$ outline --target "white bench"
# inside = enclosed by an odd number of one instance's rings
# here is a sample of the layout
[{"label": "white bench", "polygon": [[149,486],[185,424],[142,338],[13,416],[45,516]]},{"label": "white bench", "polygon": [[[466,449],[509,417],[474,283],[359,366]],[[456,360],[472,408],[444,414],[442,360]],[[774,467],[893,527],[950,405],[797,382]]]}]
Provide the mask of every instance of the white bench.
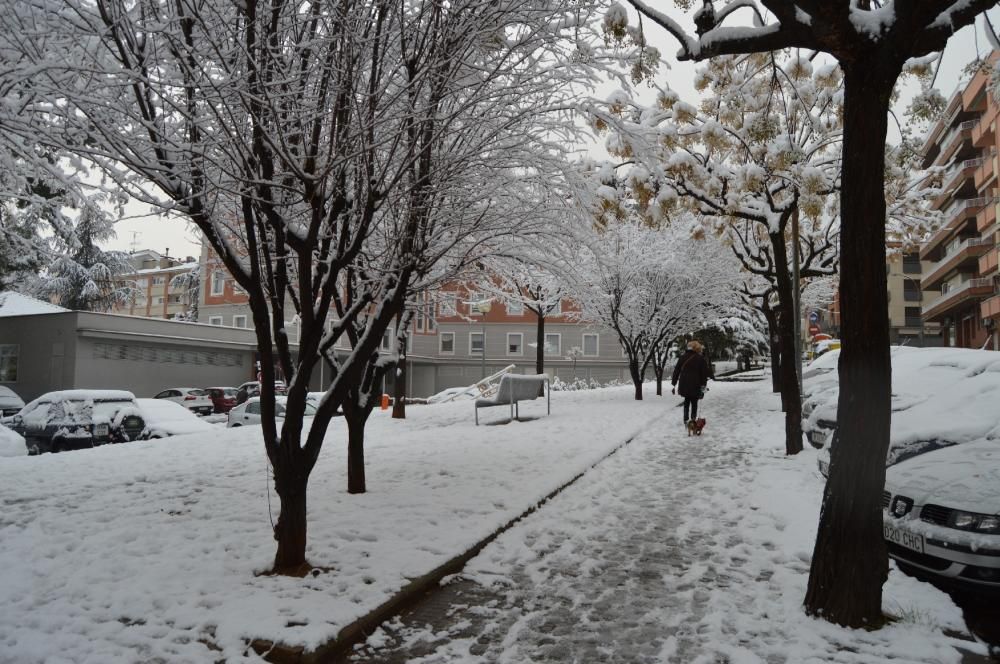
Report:
[{"label": "white bench", "polygon": [[480,398],[475,400],[475,422],[478,427],[478,409],[482,408],[506,405],[510,405],[511,421],[519,417],[518,401],[534,400],[539,397],[540,388],[544,385],[547,402],[547,412],[551,414],[551,400],[548,374],[527,375],[511,374],[505,374],[501,378],[496,394],[488,398]]}]

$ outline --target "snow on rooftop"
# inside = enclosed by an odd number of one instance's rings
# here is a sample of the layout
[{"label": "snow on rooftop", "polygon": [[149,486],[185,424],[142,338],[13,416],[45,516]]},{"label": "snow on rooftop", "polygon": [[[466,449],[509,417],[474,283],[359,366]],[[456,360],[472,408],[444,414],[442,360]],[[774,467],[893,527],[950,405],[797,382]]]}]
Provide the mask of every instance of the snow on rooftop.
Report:
[{"label": "snow on rooftop", "polygon": [[0,317],[7,317],[68,312],[68,309],[19,293],[10,291],[0,293]]}]

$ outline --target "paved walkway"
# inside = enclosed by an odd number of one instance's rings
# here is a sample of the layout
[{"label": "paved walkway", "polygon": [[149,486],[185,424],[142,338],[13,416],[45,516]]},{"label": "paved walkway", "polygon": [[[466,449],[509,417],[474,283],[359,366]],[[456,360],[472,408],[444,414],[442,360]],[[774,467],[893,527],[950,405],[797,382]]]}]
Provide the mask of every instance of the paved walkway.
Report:
[{"label": "paved walkway", "polygon": [[[707,505],[695,498],[708,479],[739,474],[746,466],[739,445],[709,431],[701,438],[686,436],[678,409],[600,465],[579,482],[501,538],[470,564],[462,576],[428,598],[427,602],[388,625],[357,654],[353,661],[392,663],[477,661],[500,662],[633,662],[692,661],[705,650],[698,630],[709,595],[700,588],[727,586],[730,572],[717,569],[704,555],[724,538],[726,519],[715,513],[702,515],[713,527],[702,530],[680,527],[682,514],[689,524],[693,506]],[[643,468],[642,482],[633,477],[635,468]]]}]

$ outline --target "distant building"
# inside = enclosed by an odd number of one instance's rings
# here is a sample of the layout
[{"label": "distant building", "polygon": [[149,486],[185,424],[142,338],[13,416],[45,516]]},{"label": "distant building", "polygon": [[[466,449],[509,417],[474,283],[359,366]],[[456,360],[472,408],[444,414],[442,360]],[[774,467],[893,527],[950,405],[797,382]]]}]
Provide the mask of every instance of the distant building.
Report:
[{"label": "distant building", "polygon": [[[537,319],[533,313],[515,303],[492,300],[489,312],[484,315],[475,312],[472,303],[487,296],[462,282],[452,282],[433,294],[424,294],[427,305],[413,317],[408,342],[407,394],[418,397],[428,396],[448,388],[470,385],[513,364],[517,373],[534,374],[537,331]],[[622,348],[614,332],[577,319],[574,303],[567,300],[560,304],[560,309],[545,319],[545,371],[567,382],[577,379],[602,383],[630,380]],[[216,255],[205,245],[202,252],[202,279],[199,322],[223,327],[252,328],[253,323],[247,296],[237,285]],[[295,321],[285,321],[285,327],[292,341],[297,341]],[[392,378],[390,374],[384,390],[392,391]],[[383,343],[387,349],[391,341],[387,335]]]},{"label": "distant building", "polygon": [[[922,287],[932,295],[922,303],[923,319],[942,325],[944,345],[976,348],[985,346],[1000,351],[1000,282],[997,275],[998,259],[997,189],[998,151],[997,123],[999,106],[989,87],[989,73],[982,69],[950,99],[943,116],[930,131],[923,146],[924,167],[936,166],[945,168],[944,191],[933,203],[934,208],[945,213],[943,226],[920,248],[920,259],[931,263],[923,276]],[[988,59],[990,65],[1000,59],[1000,52],[994,51]]]},{"label": "distant building", "polygon": [[942,345],[940,325],[935,322],[925,321],[922,313],[922,303],[937,295],[925,290],[921,276],[931,267],[931,263],[920,260],[919,252],[914,251],[889,256],[886,263],[889,306],[890,343],[894,345],[902,345],[930,347]]},{"label": "distant building", "polygon": [[132,282],[139,293],[133,302],[125,306],[116,307],[112,312],[122,314],[152,318],[174,319],[186,315],[191,308],[190,295],[185,287],[173,283],[174,278],[197,268],[200,263],[191,256],[183,260],[170,257],[151,250],[144,250],[130,254],[130,259],[135,269],[132,273],[119,275],[118,280]]}]

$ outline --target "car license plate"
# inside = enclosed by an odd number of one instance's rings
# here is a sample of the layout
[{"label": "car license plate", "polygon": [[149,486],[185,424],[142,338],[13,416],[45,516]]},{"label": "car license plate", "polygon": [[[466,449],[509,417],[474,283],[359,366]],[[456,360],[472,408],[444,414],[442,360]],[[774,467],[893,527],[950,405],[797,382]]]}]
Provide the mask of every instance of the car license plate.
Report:
[{"label": "car license plate", "polygon": [[109,427],[105,424],[95,425],[95,436],[107,436],[109,432]]},{"label": "car license plate", "polygon": [[885,540],[924,554],[924,541],[922,535],[915,534],[884,522],[883,527]]}]

